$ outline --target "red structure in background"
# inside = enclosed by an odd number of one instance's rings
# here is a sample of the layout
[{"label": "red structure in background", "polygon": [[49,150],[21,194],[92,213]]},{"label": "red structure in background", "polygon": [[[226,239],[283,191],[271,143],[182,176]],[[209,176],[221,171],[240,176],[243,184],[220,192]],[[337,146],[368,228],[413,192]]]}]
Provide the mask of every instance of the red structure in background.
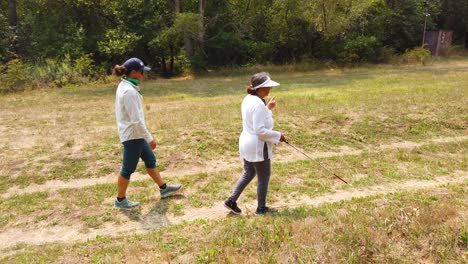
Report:
[{"label": "red structure in background", "polygon": [[444,31],[440,30],[438,31],[431,31],[426,33],[426,37],[425,42],[427,45],[433,56],[438,56],[442,54],[451,46],[453,33],[452,31]]}]

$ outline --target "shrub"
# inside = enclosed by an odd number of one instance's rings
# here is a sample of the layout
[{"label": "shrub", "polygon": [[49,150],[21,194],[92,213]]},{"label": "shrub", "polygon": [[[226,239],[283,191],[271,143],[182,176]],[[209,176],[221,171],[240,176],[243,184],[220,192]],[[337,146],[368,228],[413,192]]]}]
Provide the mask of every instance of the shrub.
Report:
[{"label": "shrub", "polygon": [[424,65],[431,59],[431,55],[430,51],[425,48],[421,47],[417,47],[410,50],[406,50],[406,51],[401,57],[401,62],[404,63],[420,63]]},{"label": "shrub", "polygon": [[371,62],[377,61],[377,49],[380,44],[377,38],[373,36],[358,36],[357,38],[351,39],[347,41],[344,47],[344,51],[340,55],[342,61],[348,63],[356,62],[361,61],[373,61]]},{"label": "shrub", "polygon": [[0,71],[0,83],[3,85],[0,85],[0,92],[4,93],[8,92],[12,92],[21,91],[25,89],[26,85],[31,79],[30,71],[30,67],[22,62],[20,59],[15,59],[8,62],[5,66],[1,66]]},{"label": "shrub", "polygon": [[377,58],[377,62],[384,63],[398,63],[399,56],[397,54],[396,50],[393,48],[388,46],[384,46],[379,49]]},{"label": "shrub", "polygon": [[95,77],[97,73],[95,68],[93,59],[90,57],[94,54],[86,54],[79,57],[81,58],[76,59],[74,64],[75,68],[75,69],[80,75],[84,76]]}]

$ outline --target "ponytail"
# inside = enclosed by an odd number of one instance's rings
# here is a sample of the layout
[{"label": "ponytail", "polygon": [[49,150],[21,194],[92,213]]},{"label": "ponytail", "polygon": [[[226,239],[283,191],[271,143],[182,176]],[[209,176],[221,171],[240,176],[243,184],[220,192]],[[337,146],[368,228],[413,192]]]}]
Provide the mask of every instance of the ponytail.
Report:
[{"label": "ponytail", "polygon": [[251,85],[250,85],[246,87],[246,92],[251,95],[255,95],[256,94],[256,90],[252,88],[254,87]]},{"label": "ponytail", "polygon": [[112,74],[117,76],[119,77],[127,74],[127,70],[125,66],[121,65],[115,65],[115,66],[113,70]]}]

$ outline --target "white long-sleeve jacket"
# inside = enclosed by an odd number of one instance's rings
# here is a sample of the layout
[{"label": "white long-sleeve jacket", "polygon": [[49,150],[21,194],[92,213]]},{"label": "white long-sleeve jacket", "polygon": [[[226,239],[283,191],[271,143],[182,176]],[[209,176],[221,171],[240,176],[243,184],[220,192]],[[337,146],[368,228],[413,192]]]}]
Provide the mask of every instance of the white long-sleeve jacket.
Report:
[{"label": "white long-sleeve jacket", "polygon": [[272,117],[272,113],[258,96],[252,95],[247,95],[244,99],[241,106],[243,125],[243,130],[239,139],[239,150],[241,158],[242,158],[250,162],[258,162],[264,160],[263,153],[264,144],[267,143],[268,149],[268,158],[272,159],[272,144],[280,143],[279,142],[282,133],[273,130],[274,122]]},{"label": "white long-sleeve jacket", "polygon": [[122,79],[118,86],[116,93],[115,110],[119,137],[122,143],[123,142],[134,139],[144,139],[148,142],[152,142],[153,138],[150,132],[146,129],[143,107],[143,100],[142,95],[138,92],[140,91],[139,87],[124,79]]}]

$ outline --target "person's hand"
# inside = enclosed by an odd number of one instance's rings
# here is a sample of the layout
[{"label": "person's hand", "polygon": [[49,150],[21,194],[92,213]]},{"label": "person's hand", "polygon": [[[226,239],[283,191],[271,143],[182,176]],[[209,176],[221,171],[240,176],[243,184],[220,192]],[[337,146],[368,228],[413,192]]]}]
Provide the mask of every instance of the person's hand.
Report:
[{"label": "person's hand", "polygon": [[155,149],[157,144],[156,143],[153,139],[149,144],[152,151],[153,150]]},{"label": "person's hand", "polygon": [[281,133],[280,142],[286,142],[286,139],[284,135],[282,134]]},{"label": "person's hand", "polygon": [[271,98],[267,105],[268,109],[271,110],[275,108],[276,105],[276,101],[274,96],[273,98]]}]

